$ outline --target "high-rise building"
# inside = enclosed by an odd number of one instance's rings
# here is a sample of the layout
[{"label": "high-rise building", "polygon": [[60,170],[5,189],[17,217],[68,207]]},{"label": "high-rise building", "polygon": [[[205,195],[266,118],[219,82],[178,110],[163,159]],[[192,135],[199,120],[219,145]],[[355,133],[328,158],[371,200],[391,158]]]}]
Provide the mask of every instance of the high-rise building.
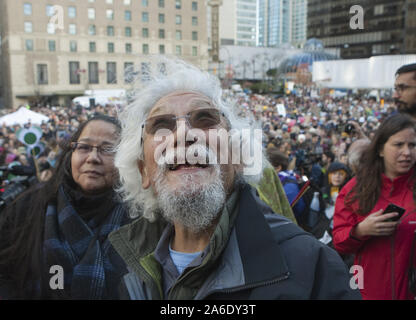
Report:
[{"label": "high-rise building", "polygon": [[[331,1],[321,0],[308,0],[308,38],[316,37],[322,40],[326,48],[338,48],[342,58],[367,58],[375,55],[416,53],[416,0],[335,0]],[[360,18],[362,23],[360,27]]]},{"label": "high-rise building", "polygon": [[207,70],[208,63],[207,18],[205,0],[24,0],[2,1],[0,6],[0,92],[5,107],[14,107],[32,100],[53,104],[66,104],[75,96],[83,95],[86,90],[124,89],[129,87],[129,79],[124,77],[124,70],[133,65],[146,66],[150,54],[162,54],[178,56]]},{"label": "high-rise building", "polygon": [[258,46],[275,47],[286,43],[290,43],[294,45],[300,45],[306,41],[307,11],[307,0],[259,0],[258,39]]},{"label": "high-rise building", "polygon": [[256,46],[257,32],[257,0],[224,0],[219,10],[219,22],[220,44],[221,45]]}]

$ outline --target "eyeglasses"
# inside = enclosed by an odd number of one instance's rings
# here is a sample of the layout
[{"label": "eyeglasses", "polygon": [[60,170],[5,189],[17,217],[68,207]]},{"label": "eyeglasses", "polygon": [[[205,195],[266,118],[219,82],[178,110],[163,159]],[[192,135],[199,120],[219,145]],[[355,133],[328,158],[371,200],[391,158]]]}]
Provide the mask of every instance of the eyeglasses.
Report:
[{"label": "eyeglasses", "polygon": [[113,156],[115,152],[114,151],[114,146],[110,145],[99,146],[95,146],[84,143],[78,142],[72,142],[71,145],[73,151],[78,153],[81,155],[87,155],[92,152],[93,149],[96,148],[98,153],[102,156],[107,156],[105,157]]},{"label": "eyeglasses", "polygon": [[173,114],[167,114],[151,117],[144,121],[141,128],[144,128],[146,133],[153,135],[160,129],[165,129],[169,130],[173,132],[177,127],[177,120],[180,119],[185,118],[189,126],[193,128],[204,129],[208,129],[220,124],[221,120],[221,115],[223,116],[225,115],[218,110],[213,108],[206,108],[194,110],[190,112],[184,116],[177,116]]},{"label": "eyeglasses", "polygon": [[410,88],[416,88],[416,86],[407,85],[403,84],[401,84],[396,86],[395,85],[394,90],[399,93],[400,93]]}]

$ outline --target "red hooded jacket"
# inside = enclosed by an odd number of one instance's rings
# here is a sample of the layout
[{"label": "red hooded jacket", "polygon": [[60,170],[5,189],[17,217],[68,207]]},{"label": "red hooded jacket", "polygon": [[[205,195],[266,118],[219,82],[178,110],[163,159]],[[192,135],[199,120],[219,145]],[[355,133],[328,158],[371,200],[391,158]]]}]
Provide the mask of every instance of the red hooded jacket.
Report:
[{"label": "red hooded jacket", "polygon": [[[356,183],[356,178],[351,179],[344,187],[339,194],[335,204],[333,238],[334,247],[341,254],[355,254],[354,264],[363,267],[363,288],[360,288],[363,299],[381,300],[394,299],[411,299],[415,297],[408,291],[408,272],[411,247],[416,228],[416,207],[413,200],[413,182],[411,178],[413,174],[414,168],[406,174],[391,180],[382,173],[382,185],[380,197],[371,212],[364,216],[358,215],[358,201],[348,208],[344,202],[347,195]],[[391,202],[406,209],[394,233],[390,236],[379,237],[375,236],[369,236],[361,240],[355,238],[351,236],[352,229],[370,214],[387,207]]]}]

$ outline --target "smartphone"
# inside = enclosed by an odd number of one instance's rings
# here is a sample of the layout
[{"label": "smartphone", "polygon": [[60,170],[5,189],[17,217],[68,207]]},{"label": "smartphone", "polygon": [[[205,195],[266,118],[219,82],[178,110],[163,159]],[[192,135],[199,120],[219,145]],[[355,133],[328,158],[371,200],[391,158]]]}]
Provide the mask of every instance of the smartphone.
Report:
[{"label": "smartphone", "polygon": [[398,215],[386,221],[398,221],[402,216],[405,212],[406,211],[405,209],[394,204],[390,203],[384,211],[383,214],[385,214],[393,212],[397,212],[398,214]]}]

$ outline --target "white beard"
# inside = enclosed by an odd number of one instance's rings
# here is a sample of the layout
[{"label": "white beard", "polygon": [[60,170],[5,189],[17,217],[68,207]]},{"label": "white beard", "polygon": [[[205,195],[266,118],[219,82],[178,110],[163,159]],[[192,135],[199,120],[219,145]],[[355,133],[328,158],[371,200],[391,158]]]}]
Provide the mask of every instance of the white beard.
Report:
[{"label": "white beard", "polygon": [[207,180],[205,172],[190,173],[181,175],[181,180],[172,191],[166,182],[166,175],[167,169],[159,168],[155,181],[155,187],[157,195],[157,202],[164,218],[172,223],[179,223],[194,233],[198,233],[205,230],[211,226],[223,207],[226,199],[226,192],[225,192],[221,175],[220,165],[211,165],[209,170],[215,171],[209,177],[210,182],[198,182]]}]

